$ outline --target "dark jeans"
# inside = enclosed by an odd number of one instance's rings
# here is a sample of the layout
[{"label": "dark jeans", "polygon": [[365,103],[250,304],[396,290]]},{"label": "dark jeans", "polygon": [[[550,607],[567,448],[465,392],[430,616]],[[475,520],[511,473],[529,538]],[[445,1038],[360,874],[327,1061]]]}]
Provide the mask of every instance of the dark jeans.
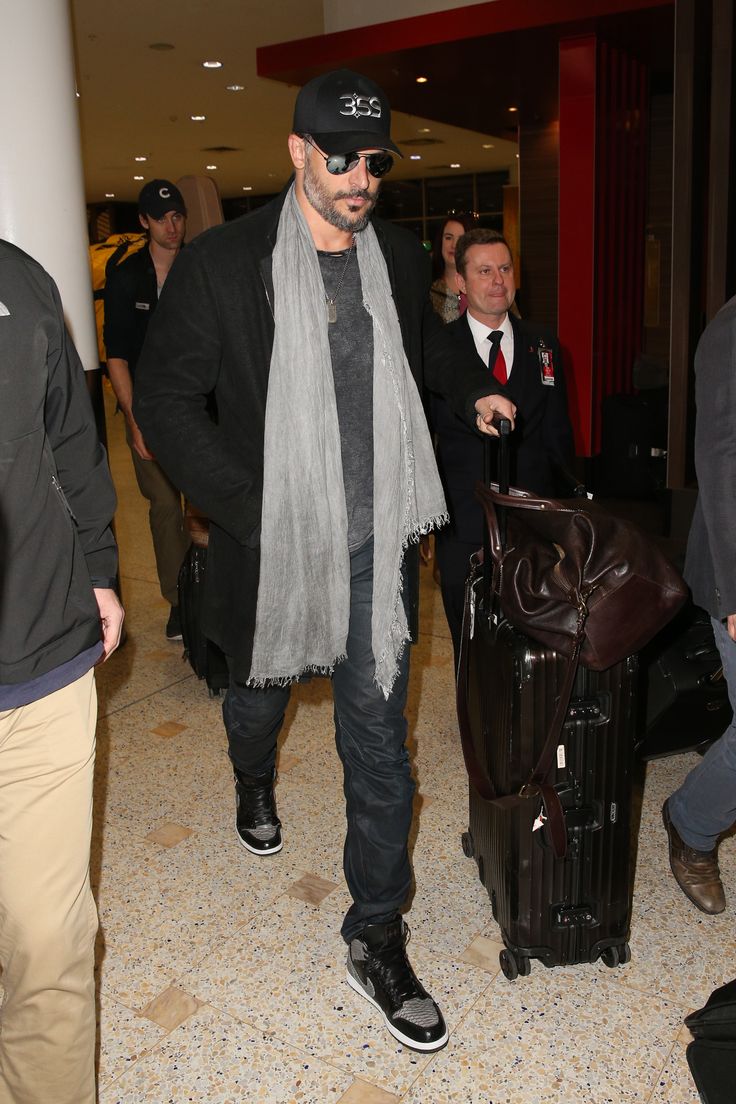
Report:
[{"label": "dark jeans", "polygon": [[[406,722],[404,717],[409,667],[409,647],[405,648],[394,687],[387,701],[375,684],[371,634],[373,571],[373,543],[371,539],[351,556],[351,605],[346,659],[338,665],[332,677],[336,744],[344,769],[347,829],[344,851],[344,872],[353,902],[342,924],[342,935],[348,942],[369,923],[383,923],[393,918],[406,899],[411,883],[408,843],[414,788],[406,747]],[[237,768],[251,775],[270,771],[276,760],[276,742],[289,698],[289,687],[254,689],[232,683],[222,706],[231,759]]]}]

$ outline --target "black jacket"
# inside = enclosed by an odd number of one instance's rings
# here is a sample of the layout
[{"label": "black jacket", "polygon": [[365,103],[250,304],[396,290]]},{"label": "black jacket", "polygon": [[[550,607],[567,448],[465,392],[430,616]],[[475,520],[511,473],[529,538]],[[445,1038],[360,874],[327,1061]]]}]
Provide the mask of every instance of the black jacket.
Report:
[{"label": "black jacket", "polygon": [[[557,487],[554,470],[554,463],[570,469],[574,456],[573,435],[568,412],[565,384],[557,339],[532,322],[511,317],[514,336],[514,360],[508,382],[502,390],[517,406],[515,429],[511,439],[511,483],[542,495],[554,495]],[[482,513],[474,495],[475,482],[483,478],[483,440],[478,433],[456,415],[441,398],[432,396],[432,424],[437,437],[438,462],[450,513],[452,534],[460,541],[481,545],[483,537]],[[458,354],[490,375],[476,348],[467,317],[463,316],[445,327],[447,338]],[[539,356],[540,339],[552,354],[554,385],[543,384]],[[495,474],[497,444],[491,442],[493,479]]]},{"label": "black jacket", "polygon": [[58,292],[52,280],[39,264],[11,244],[0,240],[0,529],[0,684],[20,684],[47,673],[94,645],[101,637],[99,615],[91,584],[112,587],[117,569],[117,554],[110,526],[116,503],[105,454],[98,438],[82,367],[66,331]]},{"label": "black jacket", "polygon": [[[254,213],[201,234],[178,256],[168,276],[139,361],[133,413],[152,451],[174,484],[211,520],[203,631],[234,659],[234,678],[244,682],[249,675],[258,586],[265,413],[274,325],[271,261],[284,194]],[[409,364],[421,393],[425,377],[433,387],[444,387],[458,395],[484,383],[474,369],[455,386],[440,343],[443,327],[429,305],[429,259],[411,233],[376,219],[374,225],[387,265]],[[208,398],[213,392],[218,413],[217,423],[208,414]],[[288,579],[283,581],[288,601]]]}]

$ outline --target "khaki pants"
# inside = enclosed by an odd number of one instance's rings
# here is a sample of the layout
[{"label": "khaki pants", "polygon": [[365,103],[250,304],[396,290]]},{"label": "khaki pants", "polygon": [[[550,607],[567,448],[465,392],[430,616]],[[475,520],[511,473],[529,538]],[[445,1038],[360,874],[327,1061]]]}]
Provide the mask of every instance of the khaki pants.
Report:
[{"label": "khaki pants", "polygon": [[0,960],[5,997],[0,1018],[0,1104],[95,1104],[95,996],[93,964],[97,916],[89,879],[89,868],[96,716],[96,692],[92,670],[71,685],[27,706],[0,712]]},{"label": "khaki pants", "polygon": [[162,596],[172,606],[178,606],[178,577],[180,568],[188,549],[190,541],[184,529],[181,495],[155,460],[143,460],[133,447],[129,425],[126,420],[125,428],[127,441],[130,448],[136,478],[140,492],[149,501],[149,521],[160,588]]}]

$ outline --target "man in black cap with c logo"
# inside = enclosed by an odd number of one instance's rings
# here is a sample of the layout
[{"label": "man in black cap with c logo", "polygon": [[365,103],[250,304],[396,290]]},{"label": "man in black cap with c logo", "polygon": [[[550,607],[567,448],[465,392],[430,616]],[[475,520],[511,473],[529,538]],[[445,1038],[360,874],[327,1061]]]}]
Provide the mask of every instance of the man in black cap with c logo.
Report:
[{"label": "man in black cap with c logo", "polygon": [[149,502],[149,518],[161,595],[171,606],[165,635],[171,640],[181,640],[177,587],[179,570],[189,545],[184,528],[180,493],[157,463],[133,415],[132,404],[136,368],[150,320],[171,267],[182,246],[186,227],[186,208],[182,194],[172,182],[157,178],[144,185],[138,197],[139,220],[149,237],[148,244],[109,272],[105,289],[105,340],[108,374],[120,408],[126,420],[126,435],[140,492]]}]

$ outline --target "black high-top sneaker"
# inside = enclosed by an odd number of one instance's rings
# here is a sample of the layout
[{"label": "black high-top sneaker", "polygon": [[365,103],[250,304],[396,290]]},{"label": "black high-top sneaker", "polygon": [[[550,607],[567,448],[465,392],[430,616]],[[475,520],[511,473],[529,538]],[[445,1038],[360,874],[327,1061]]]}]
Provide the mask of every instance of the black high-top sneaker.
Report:
[{"label": "black high-top sneaker", "polygon": [[419,1051],[434,1051],[444,1046],[448,1039],[448,1031],[440,1009],[418,980],[407,958],[406,948],[409,938],[409,929],[400,917],[388,923],[369,925],[350,943],[347,958],[347,982],[354,990],[364,996],[381,1012],[389,1032],[404,1045]]},{"label": "black high-top sneaker", "polygon": [[281,823],[277,815],[274,795],[275,769],[263,775],[250,776],[235,768],[236,812],[236,827],[240,843],[252,853],[259,855],[274,854],[282,849]]}]

